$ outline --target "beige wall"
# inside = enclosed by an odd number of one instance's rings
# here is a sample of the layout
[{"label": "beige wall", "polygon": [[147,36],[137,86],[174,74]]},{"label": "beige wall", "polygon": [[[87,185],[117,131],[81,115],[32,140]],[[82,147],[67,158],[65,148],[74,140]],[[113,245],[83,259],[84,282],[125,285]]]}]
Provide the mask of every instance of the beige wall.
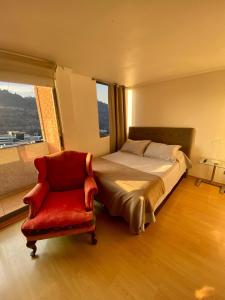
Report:
[{"label": "beige wall", "polygon": [[[158,83],[132,89],[128,94],[130,96],[128,100],[128,110],[129,114],[128,119],[130,125],[139,126],[161,126],[184,127],[194,127],[196,130],[195,142],[192,153],[193,168],[190,172],[191,175],[209,178],[211,173],[211,168],[197,164],[200,157],[207,157],[225,160],[225,71],[219,71],[195,76]],[[217,171],[216,180],[221,182],[225,182],[225,176],[222,169]]]},{"label": "beige wall", "polygon": [[48,148],[48,144],[45,142],[39,143],[21,146],[15,147],[10,148],[0,149],[0,196],[5,194],[28,186],[35,183],[37,179],[37,174],[33,162],[36,157],[44,155],[49,153]]},{"label": "beige wall", "polygon": [[56,75],[56,84],[61,117],[65,149],[72,150],[91,152],[96,156],[108,153],[109,151],[109,137],[99,138],[98,114],[97,105],[96,84],[95,81],[88,77],[79,75],[72,72],[72,70],[64,68],[58,68]]}]

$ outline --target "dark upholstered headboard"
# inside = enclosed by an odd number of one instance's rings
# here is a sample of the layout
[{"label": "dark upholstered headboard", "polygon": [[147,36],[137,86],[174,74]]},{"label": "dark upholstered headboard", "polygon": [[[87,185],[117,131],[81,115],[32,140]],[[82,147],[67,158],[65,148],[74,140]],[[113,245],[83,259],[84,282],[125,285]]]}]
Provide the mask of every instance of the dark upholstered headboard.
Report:
[{"label": "dark upholstered headboard", "polygon": [[190,157],[191,150],[194,136],[194,128],[185,128],[165,127],[129,127],[129,131],[128,138],[134,140],[141,140],[148,139],[154,142],[169,144],[174,145],[180,145],[182,146],[181,150],[189,157]]}]

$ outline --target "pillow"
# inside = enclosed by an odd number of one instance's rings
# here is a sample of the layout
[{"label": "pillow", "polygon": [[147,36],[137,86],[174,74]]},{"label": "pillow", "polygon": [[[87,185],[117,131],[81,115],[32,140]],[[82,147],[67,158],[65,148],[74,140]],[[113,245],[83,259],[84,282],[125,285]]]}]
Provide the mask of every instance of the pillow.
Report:
[{"label": "pillow", "polygon": [[146,157],[152,157],[161,159],[173,162],[176,162],[177,152],[181,147],[180,145],[169,145],[161,143],[158,143],[152,142],[147,148],[143,155]]},{"label": "pillow", "polygon": [[183,152],[179,150],[178,149],[176,156],[176,160],[181,163],[184,162],[185,162],[187,169],[190,169],[192,166],[192,162],[187,155]]},{"label": "pillow", "polygon": [[177,161],[180,162],[184,160],[184,158],[185,154],[181,151],[179,149],[175,155]]},{"label": "pillow", "polygon": [[125,152],[127,152],[142,156],[143,156],[144,152],[146,148],[149,144],[152,141],[148,140],[135,140],[127,139],[127,140],[124,144],[120,150],[120,151]]}]

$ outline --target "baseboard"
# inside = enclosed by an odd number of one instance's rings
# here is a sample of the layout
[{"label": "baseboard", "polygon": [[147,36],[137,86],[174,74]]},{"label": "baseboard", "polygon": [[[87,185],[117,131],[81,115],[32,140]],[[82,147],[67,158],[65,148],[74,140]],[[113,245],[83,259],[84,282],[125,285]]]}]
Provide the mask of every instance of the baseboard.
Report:
[{"label": "baseboard", "polygon": [[27,217],[28,213],[28,207],[27,205],[25,206],[20,208],[8,214],[1,217],[0,218],[0,230],[5,227],[23,219]]},{"label": "baseboard", "polygon": [[25,191],[29,189],[32,189],[35,185],[36,184],[32,184],[30,185],[29,185],[25,187],[20,188],[6,193],[0,195],[0,200],[4,198],[12,196],[21,192]]}]

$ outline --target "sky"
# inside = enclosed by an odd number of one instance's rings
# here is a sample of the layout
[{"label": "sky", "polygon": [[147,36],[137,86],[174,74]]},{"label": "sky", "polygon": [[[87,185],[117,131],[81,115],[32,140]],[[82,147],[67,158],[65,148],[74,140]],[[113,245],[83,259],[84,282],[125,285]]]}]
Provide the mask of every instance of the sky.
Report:
[{"label": "sky", "polygon": [[98,84],[96,84],[97,90],[97,99],[100,101],[108,104],[108,86],[106,85],[96,83]]},{"label": "sky", "polygon": [[12,93],[16,93],[22,96],[23,97],[35,97],[34,89],[33,85],[21,84],[19,83],[3,82],[0,81],[0,90],[4,90],[5,89]]}]

